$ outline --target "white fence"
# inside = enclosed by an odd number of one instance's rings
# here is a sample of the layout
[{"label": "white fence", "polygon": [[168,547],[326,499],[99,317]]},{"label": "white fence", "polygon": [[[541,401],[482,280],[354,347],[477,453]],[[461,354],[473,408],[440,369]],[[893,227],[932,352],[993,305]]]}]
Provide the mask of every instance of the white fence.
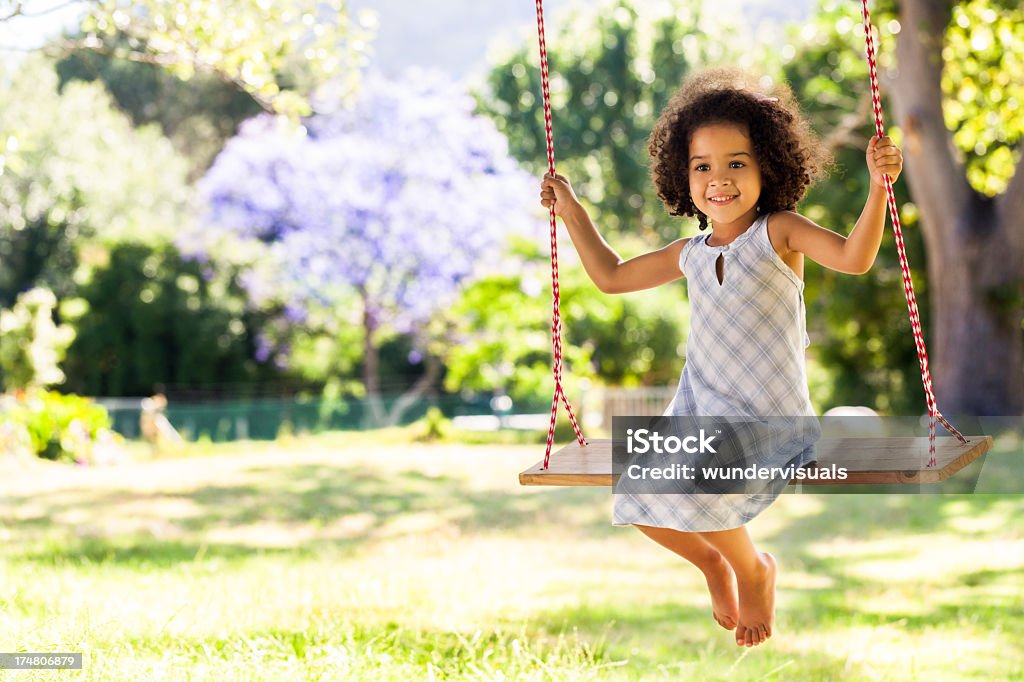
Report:
[{"label": "white fence", "polygon": [[584,396],[585,405],[584,420],[587,426],[609,430],[611,429],[613,416],[661,415],[676,393],[676,386],[663,387],[636,387],[632,388],[612,387],[597,389]]},{"label": "white fence", "polygon": [[[611,387],[592,388],[581,380],[578,392],[573,396],[570,388],[570,400],[585,432],[611,430],[613,416],[661,415],[675,394],[676,387],[637,387],[633,388]],[[459,429],[490,431],[501,429],[547,430],[549,424],[550,412],[531,414],[481,415],[454,417],[454,423]],[[564,407],[559,405],[559,419],[565,419]]]}]

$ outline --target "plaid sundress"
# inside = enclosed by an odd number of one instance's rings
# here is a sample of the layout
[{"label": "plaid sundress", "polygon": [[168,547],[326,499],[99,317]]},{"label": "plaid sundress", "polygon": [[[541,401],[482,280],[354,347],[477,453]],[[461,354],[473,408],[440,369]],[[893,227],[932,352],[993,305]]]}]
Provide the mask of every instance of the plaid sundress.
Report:
[{"label": "plaid sundress", "polygon": [[[768,216],[760,216],[745,232],[728,245],[708,246],[709,233],[691,238],[680,253],[680,269],[685,274],[690,304],[691,326],[686,348],[686,360],[675,396],[663,414],[669,416],[740,417],[756,424],[769,417],[775,418],[743,453],[748,461],[763,466],[803,466],[814,460],[814,443],[821,434],[809,398],[804,351],[809,344],[803,295],[804,283],[776,253],[767,234]],[[724,530],[744,525],[769,506],[785,488],[785,480],[752,494],[615,493],[613,525],[639,524],[690,532]],[[721,254],[724,260],[722,282],[718,281],[715,262]],[[791,424],[790,432],[780,433],[780,424]]]}]

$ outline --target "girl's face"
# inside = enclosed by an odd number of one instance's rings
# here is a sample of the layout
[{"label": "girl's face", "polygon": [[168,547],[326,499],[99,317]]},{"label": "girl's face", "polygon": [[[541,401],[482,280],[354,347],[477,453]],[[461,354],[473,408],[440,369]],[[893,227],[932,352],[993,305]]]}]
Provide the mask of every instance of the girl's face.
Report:
[{"label": "girl's face", "polygon": [[695,206],[708,217],[714,227],[746,229],[757,217],[757,204],[761,193],[762,181],[759,163],[746,127],[731,123],[703,125],[694,131],[691,137],[689,153],[689,188]]}]

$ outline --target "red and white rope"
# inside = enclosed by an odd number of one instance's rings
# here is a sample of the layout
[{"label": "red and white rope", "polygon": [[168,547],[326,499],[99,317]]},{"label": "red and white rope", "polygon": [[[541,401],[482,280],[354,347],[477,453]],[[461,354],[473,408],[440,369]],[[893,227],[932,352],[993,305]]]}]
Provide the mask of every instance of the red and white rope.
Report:
[{"label": "red and white rope", "polygon": [[[551,206],[549,215],[553,305],[552,312],[552,342],[554,358],[553,373],[555,385],[543,469],[547,469],[553,444],[558,404],[560,400],[564,404],[580,447],[587,444],[562,385],[562,359],[560,301],[557,248],[557,226],[554,206]],[[544,118],[549,174],[555,175],[555,166],[552,119],[550,99],[549,70],[545,36],[542,0],[536,0],[536,6]]]},{"label": "red and white rope", "polygon": [[[891,217],[899,259],[911,326],[921,369],[921,374],[929,415],[929,467],[936,465],[935,446],[935,427],[936,419],[963,444],[967,440],[946,420],[938,410],[933,390],[926,346],[921,326],[919,313],[906,254],[898,210],[891,180],[886,175],[885,184],[889,213]],[[862,0],[862,13],[876,133],[881,138],[884,134],[881,104],[877,72],[877,65],[871,21],[867,0]]]}]

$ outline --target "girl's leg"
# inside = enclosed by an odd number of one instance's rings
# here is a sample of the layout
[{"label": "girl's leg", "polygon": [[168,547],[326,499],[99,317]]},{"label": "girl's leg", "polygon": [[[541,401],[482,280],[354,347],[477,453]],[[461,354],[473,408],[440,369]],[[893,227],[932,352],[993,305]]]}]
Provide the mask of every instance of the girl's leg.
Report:
[{"label": "girl's leg", "polygon": [[713,617],[723,627],[732,631],[737,625],[739,611],[738,607],[736,581],[733,570],[721,552],[716,549],[697,533],[687,533],[672,529],[638,525],[634,524],[637,529],[659,544],[694,564],[705,576],[712,601]]},{"label": "girl's leg", "polygon": [[736,633],[737,645],[752,646],[763,642],[771,636],[774,623],[774,608],[776,563],[773,556],[765,552],[759,552],[754,545],[745,526],[723,531],[704,532],[700,534],[710,545],[719,551],[732,567],[736,575],[739,598],[739,618]]}]

